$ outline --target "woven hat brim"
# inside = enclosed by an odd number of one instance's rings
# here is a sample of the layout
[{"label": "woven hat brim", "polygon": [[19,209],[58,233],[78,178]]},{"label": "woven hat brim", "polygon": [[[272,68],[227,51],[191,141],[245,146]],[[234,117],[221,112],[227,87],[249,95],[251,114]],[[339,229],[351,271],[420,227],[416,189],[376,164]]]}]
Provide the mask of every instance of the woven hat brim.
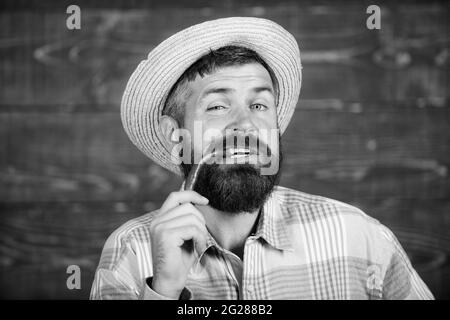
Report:
[{"label": "woven hat brim", "polygon": [[278,123],[281,134],[285,131],[295,110],[300,91],[302,79],[300,53],[298,45],[294,37],[287,31],[279,25],[267,19],[244,17],[233,17],[209,21],[190,27],[179,32],[164,41],[151,51],[146,59],[141,62],[131,76],[127,84],[121,103],[121,117],[124,128],[131,141],[146,155],[158,164],[179,175],[182,174],[179,166],[172,162],[170,148],[164,141],[164,137],[159,126],[159,120],[168,95],[173,86],[186,69],[211,50],[215,50],[228,45],[242,46],[253,50],[259,54],[262,58],[272,69],[278,82],[279,90],[277,110]]}]

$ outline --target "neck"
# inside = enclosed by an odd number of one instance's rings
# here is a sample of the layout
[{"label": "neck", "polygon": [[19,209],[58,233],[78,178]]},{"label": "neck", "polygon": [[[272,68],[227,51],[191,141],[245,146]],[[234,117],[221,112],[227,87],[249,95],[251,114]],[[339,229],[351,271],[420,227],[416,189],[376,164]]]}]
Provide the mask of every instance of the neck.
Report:
[{"label": "neck", "polygon": [[251,233],[256,231],[256,227],[259,215],[259,209],[252,212],[232,213],[224,212],[213,208],[209,206],[196,206],[203,214],[205,218],[207,228],[218,244],[223,248],[232,252],[243,259],[243,251],[246,239]]}]

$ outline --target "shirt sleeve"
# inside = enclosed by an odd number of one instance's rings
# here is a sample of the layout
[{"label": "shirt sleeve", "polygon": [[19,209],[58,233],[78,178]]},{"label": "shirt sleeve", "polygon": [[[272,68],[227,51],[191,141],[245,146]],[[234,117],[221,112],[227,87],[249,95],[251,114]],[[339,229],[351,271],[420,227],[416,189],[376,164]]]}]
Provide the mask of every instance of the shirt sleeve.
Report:
[{"label": "shirt sleeve", "polygon": [[[163,296],[151,289],[151,283],[152,277],[145,279],[141,278],[141,273],[138,268],[137,258],[128,239],[119,239],[119,233],[115,232],[108,238],[103,249],[99,265],[96,271],[90,295],[90,300],[173,300],[173,299]],[[191,292],[185,288],[180,295],[180,300],[188,300],[192,298]]]},{"label": "shirt sleeve", "polygon": [[384,227],[383,232],[391,248],[391,254],[384,278],[383,283],[383,298],[389,300],[430,300],[435,299],[427,286],[420,277],[412,265],[407,255],[396,237],[388,228]]}]

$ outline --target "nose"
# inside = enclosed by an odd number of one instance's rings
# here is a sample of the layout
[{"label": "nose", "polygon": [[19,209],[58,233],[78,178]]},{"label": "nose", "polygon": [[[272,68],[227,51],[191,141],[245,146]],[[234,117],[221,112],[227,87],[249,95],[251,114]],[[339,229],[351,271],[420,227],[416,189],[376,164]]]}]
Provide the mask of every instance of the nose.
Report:
[{"label": "nose", "polygon": [[227,127],[227,129],[230,129],[234,131],[241,131],[247,133],[251,131],[255,131],[256,127],[253,121],[254,116],[254,114],[252,118],[252,112],[251,114],[250,110],[244,110],[247,108],[239,108],[234,114],[232,120]]}]

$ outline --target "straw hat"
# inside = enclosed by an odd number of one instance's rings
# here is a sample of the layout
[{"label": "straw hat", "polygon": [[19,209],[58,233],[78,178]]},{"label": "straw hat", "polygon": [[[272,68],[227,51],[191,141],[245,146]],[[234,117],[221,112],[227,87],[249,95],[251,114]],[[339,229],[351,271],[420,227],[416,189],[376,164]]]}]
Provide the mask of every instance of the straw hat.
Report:
[{"label": "straw hat", "polygon": [[171,161],[171,151],[164,138],[159,126],[159,122],[165,102],[172,87],[184,71],[204,55],[213,50],[229,45],[242,46],[253,50],[259,54],[262,58],[273,70],[278,82],[279,90],[277,113],[280,132],[284,132],[294,112],[301,88],[301,65],[299,47],[294,37],[287,31],[279,25],[269,20],[250,17],[231,17],[204,22],[180,31],[164,41],[150,52],[147,59],[141,62],[131,76],[127,84],[121,103],[121,113],[122,123],[126,132],[133,143],[146,155],[160,165],[181,176],[180,167]]}]

